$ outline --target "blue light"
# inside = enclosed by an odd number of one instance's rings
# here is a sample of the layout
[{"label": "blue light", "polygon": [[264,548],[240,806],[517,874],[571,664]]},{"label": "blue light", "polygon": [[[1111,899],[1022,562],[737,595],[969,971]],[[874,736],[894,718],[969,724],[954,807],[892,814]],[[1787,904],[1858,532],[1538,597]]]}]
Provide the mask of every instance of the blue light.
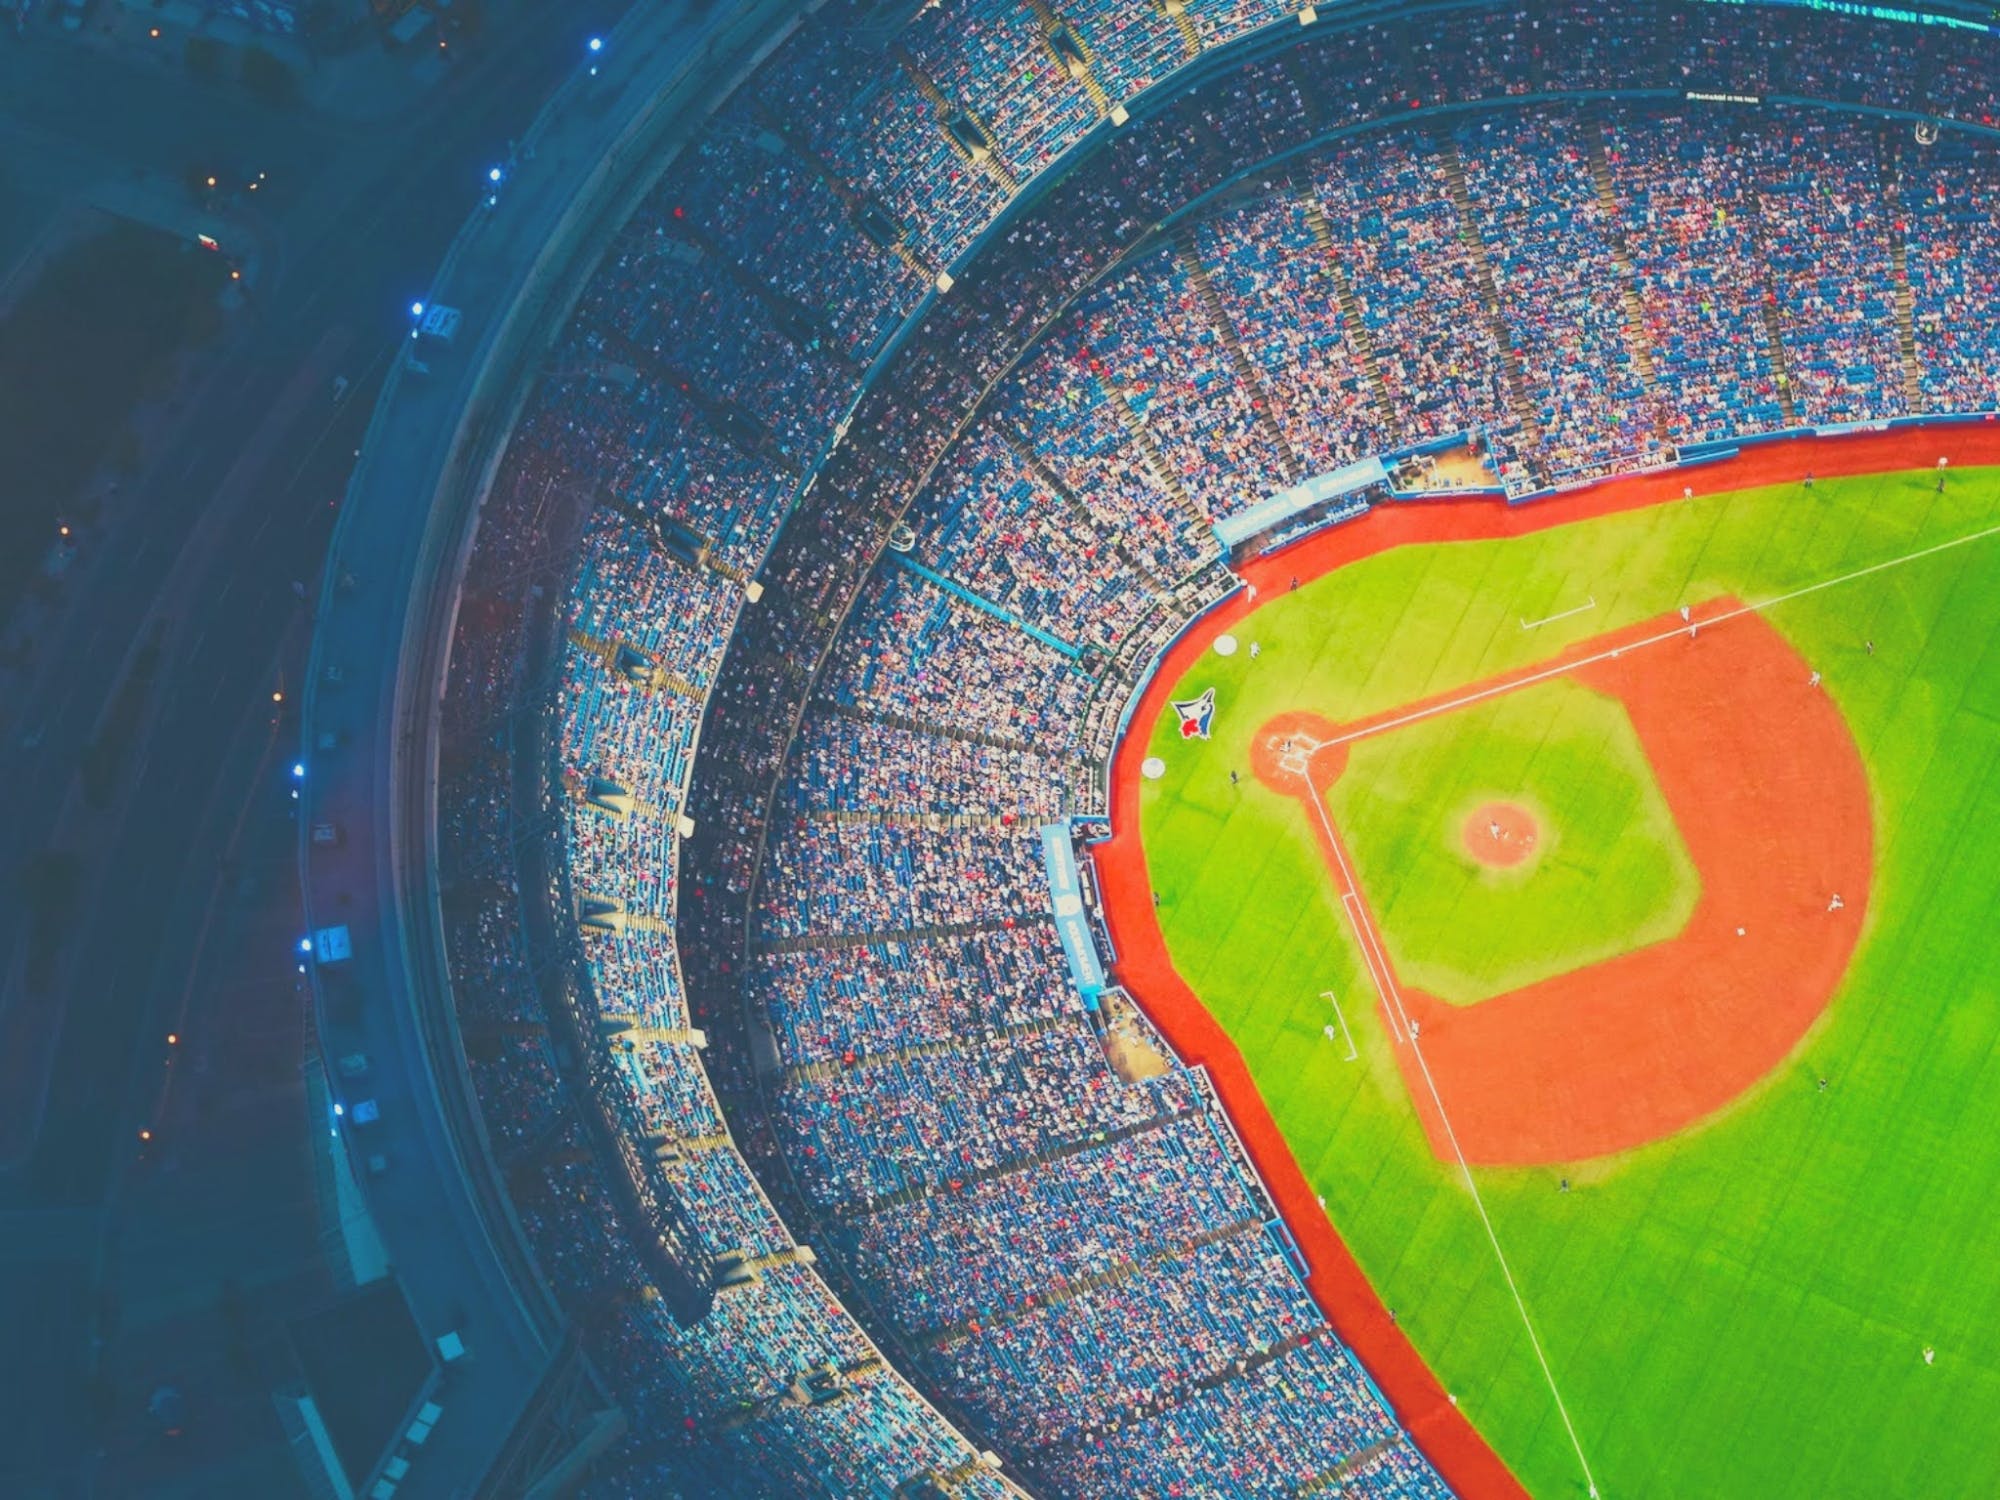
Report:
[{"label": "blue light", "polygon": [[489,180],[497,184],[502,180],[503,175],[503,171],[501,167],[497,165],[489,169],[488,175]]},{"label": "blue light", "polygon": [[292,767],[292,776],[296,779],[302,779],[305,773],[305,768],[303,764],[295,762]]},{"label": "blue light", "polygon": [[600,53],[603,49],[604,45],[603,38],[596,36],[592,36],[588,42],[588,49],[592,54]]},{"label": "blue light", "polygon": [[310,937],[302,937],[299,942],[299,951],[303,954],[310,954],[312,950],[312,945]]},{"label": "blue light", "polygon": [[332,1105],[333,1113],[336,1118],[343,1117],[345,1113],[344,1104],[336,1102]]},{"label": "blue light", "polygon": [[411,314],[413,318],[421,318],[425,311],[425,303],[420,300],[412,302],[410,309]]}]

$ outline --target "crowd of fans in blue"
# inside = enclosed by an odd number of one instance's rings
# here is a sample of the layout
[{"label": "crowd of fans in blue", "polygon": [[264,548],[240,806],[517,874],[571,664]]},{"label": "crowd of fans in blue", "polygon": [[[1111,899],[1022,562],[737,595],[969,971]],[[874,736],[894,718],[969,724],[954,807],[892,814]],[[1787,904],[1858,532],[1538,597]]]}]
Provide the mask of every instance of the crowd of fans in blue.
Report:
[{"label": "crowd of fans in blue", "polygon": [[[1039,829],[1103,811],[1101,695],[1129,684],[1112,670],[1224,566],[1213,524],[1317,473],[1467,433],[1517,492],[1649,463],[1683,444],[1826,423],[2000,407],[1994,293],[2000,281],[2000,140],[1958,126],[1994,127],[2000,46],[1989,34],[1749,6],[1667,2],[1470,5],[1448,18],[1305,27],[1280,0],[947,0],[889,33],[829,4],[732,91],[611,244],[514,440],[474,555],[448,696],[442,844],[459,1019],[492,1144],[541,1267],[634,1419],[594,1494],[1008,1495],[1015,1474],[1046,1495],[1435,1497],[1447,1491],[1320,1314],[1204,1076],[1181,1067],[1127,1008],[1123,1047],[1074,985],[1052,928]],[[504,725],[551,700],[562,881],[527,891],[508,872],[519,823]],[[741,956],[676,946],[697,748],[745,790],[718,864],[689,887]],[[631,1202],[674,1206],[722,1283],[706,1316],[685,1326],[651,1295]],[[586,1060],[559,1057],[521,908],[553,899],[580,944]],[[554,682],[525,674],[537,571],[559,539],[568,572]],[[717,701],[726,649],[761,650],[773,619],[807,621],[821,643],[789,639]],[[577,1124],[579,1079],[636,1149],[606,1162]],[[1010,219],[968,267],[974,240],[1086,137],[1054,192]],[[811,490],[839,432],[846,478],[829,499]],[[1936,142],[1851,106],[1943,119]],[[575,535],[547,535],[565,495]]]}]

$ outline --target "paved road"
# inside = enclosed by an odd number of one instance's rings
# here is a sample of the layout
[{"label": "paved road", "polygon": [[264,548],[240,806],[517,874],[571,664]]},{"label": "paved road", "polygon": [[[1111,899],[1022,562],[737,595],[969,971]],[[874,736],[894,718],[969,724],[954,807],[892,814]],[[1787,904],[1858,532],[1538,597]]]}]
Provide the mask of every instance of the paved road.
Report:
[{"label": "paved road", "polygon": [[[141,477],[129,482],[71,578],[67,626],[43,638],[33,669],[0,684],[0,846],[10,857],[53,846],[83,856],[86,916],[62,957],[62,1018],[39,1140],[23,1168],[0,1177],[0,1327],[24,1330],[0,1379],[0,1492],[72,1493],[93,1435],[87,1393],[120,1421],[152,1376],[106,1357],[109,1386],[86,1384],[114,1246],[129,1239],[121,1182],[138,1158],[138,1131],[160,1122],[156,1164],[175,1110],[165,1080],[162,1038],[211,998],[194,994],[197,957],[208,945],[269,941],[271,927],[242,924],[241,848],[271,826],[290,834],[289,760],[296,730],[271,703],[273,687],[297,679],[306,606],[292,582],[312,584],[379,375],[406,336],[403,314],[481,189],[479,178],[624,0],[523,0],[510,26],[404,118],[369,127],[263,110],[236,92],[198,89],[176,74],[47,38],[0,41],[0,170],[33,201],[139,173],[174,179],[199,158],[269,173],[267,188],[238,206],[266,248],[255,293],[174,407]],[[146,700],[145,730],[110,807],[84,806],[73,769],[140,641],[152,635],[164,649]],[[0,977],[15,971],[21,948],[20,902],[0,900]],[[290,976],[290,954],[269,953],[271,978]],[[353,383],[344,403],[332,400],[335,374]],[[245,1076],[271,1060],[237,1062]]]}]

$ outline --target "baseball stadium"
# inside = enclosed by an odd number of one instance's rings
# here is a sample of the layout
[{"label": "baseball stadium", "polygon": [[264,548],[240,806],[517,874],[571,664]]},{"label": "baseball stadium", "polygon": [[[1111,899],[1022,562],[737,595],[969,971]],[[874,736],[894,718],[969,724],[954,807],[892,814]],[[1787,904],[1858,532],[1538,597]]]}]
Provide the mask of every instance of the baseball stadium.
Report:
[{"label": "baseball stadium", "polygon": [[601,202],[589,252],[551,265],[505,385],[470,399],[427,520],[437,678],[407,671],[431,766],[393,843],[435,861],[435,885],[412,882],[446,975],[431,1074],[465,1081],[462,1162],[495,1187],[485,1221],[620,1412],[573,1476],[583,1495],[1365,1500],[1837,1500],[2000,1495],[2000,971],[1990,927],[2000,854],[2000,23],[1988,7],[1664,0],[831,0],[774,18],[702,71],[631,187]]}]

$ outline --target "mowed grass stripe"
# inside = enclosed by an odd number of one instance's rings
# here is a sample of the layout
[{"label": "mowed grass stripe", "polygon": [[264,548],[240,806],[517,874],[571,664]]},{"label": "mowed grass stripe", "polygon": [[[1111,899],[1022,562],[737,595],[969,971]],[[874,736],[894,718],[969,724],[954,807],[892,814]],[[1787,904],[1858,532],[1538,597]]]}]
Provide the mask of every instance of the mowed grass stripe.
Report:
[{"label": "mowed grass stripe", "polygon": [[[1992,894],[2000,873],[2000,540],[1996,537],[1777,606],[1771,619],[1819,669],[1862,746],[1877,818],[1878,876],[1861,948],[1831,1010],[1794,1056],[1723,1115],[1674,1140],[1569,1170],[1575,1190],[1558,1193],[1555,1171],[1481,1171],[1480,1183],[1607,1497],[1835,1497],[2000,1494],[2000,1351],[2000,1215],[2000,963],[1991,952]],[[1238,1044],[1334,1221],[1411,1336],[1476,1423],[1537,1494],[1576,1494],[1577,1468],[1469,1200],[1417,1127],[1381,1018],[1298,805],[1252,784],[1246,740],[1272,713],[1300,707],[1351,720],[1545,658],[1566,645],[1720,591],[1762,599],[1964,535],[2000,519],[1997,475],[1965,470],[1937,497],[1930,472],[1678,503],[1510,541],[1433,546],[1380,556],[1273,600],[1236,632],[1263,645],[1261,660],[1206,658],[1183,685],[1218,688],[1216,741],[1184,747],[1163,727],[1150,742],[1171,768],[1143,797],[1144,830],[1174,960]],[[1361,1061],[1321,1036],[1327,988],[1339,992]],[[1597,608],[1532,632],[1519,627],[1596,595]]]}]

